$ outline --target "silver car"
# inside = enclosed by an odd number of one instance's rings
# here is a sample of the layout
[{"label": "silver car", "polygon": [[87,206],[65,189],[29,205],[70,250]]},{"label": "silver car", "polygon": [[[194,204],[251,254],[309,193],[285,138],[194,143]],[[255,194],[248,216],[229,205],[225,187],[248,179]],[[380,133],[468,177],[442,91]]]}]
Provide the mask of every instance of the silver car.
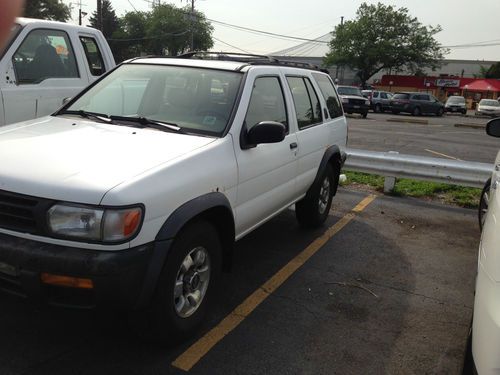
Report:
[{"label": "silver car", "polygon": [[483,115],[495,117],[500,116],[500,104],[497,100],[491,99],[481,99],[476,109],[475,114],[478,115]]},{"label": "silver car", "polygon": [[445,112],[457,113],[461,113],[465,115],[467,112],[467,108],[465,98],[462,96],[450,96],[446,102],[445,106],[444,108]]}]

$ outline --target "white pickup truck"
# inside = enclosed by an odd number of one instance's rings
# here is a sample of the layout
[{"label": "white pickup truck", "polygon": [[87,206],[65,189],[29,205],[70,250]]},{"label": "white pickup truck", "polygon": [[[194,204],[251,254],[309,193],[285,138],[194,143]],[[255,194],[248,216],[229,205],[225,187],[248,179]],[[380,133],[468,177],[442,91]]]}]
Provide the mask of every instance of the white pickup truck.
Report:
[{"label": "white pickup truck", "polygon": [[102,33],[95,29],[58,22],[22,18],[18,18],[11,31],[10,40],[4,50],[0,52],[0,126],[51,114],[61,106],[65,98],[72,97],[104,73],[115,66],[113,55]]}]

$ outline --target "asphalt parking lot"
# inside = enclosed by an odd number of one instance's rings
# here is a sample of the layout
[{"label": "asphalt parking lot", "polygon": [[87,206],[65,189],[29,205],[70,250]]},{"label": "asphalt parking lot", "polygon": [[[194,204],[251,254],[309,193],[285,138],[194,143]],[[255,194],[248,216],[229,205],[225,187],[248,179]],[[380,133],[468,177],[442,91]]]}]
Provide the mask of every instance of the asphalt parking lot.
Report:
[{"label": "asphalt parking lot", "polygon": [[[376,113],[370,112],[366,120],[354,115],[348,118],[349,134],[348,146],[352,148],[375,151],[397,151],[404,154],[417,155],[431,157],[493,163],[500,145],[500,140],[489,136],[485,132],[485,126],[489,119],[485,118],[466,117],[461,115],[445,115],[441,117],[433,116],[420,116],[416,117],[404,114]],[[428,123],[417,123],[425,120]]]},{"label": "asphalt parking lot", "polygon": [[217,302],[199,336],[182,345],[168,348],[140,342],[128,331],[124,314],[105,315],[90,312],[38,308],[9,296],[0,295],[2,333],[0,337],[0,375],[37,374],[287,374],[452,374],[461,372],[473,303],[473,290],[479,234],[475,211],[416,200],[381,196],[371,198],[367,193],[340,189],[326,226],[318,231],[299,230],[292,210],[286,211],[236,244],[233,273],[223,276]]}]

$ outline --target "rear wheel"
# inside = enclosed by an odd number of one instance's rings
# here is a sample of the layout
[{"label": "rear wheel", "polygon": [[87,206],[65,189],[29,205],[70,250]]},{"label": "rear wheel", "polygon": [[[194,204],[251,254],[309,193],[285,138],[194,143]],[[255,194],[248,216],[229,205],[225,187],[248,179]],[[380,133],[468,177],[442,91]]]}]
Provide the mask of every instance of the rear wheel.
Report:
[{"label": "rear wheel", "polygon": [[478,216],[480,229],[482,230],[485,220],[488,209],[489,204],[490,192],[491,183],[491,179],[488,179],[488,180],[485,184],[481,194],[479,205],[479,207]]},{"label": "rear wheel", "polygon": [[374,112],[378,113],[382,112],[382,110],[381,105],[377,103],[374,108]]},{"label": "rear wheel", "polygon": [[436,111],[436,115],[440,117],[443,116],[444,112],[443,108],[439,108],[437,112]]},{"label": "rear wheel", "polygon": [[332,166],[328,164],[320,179],[320,183],[312,188],[302,200],[296,203],[296,216],[299,223],[302,227],[309,228],[319,227],[323,224],[328,216],[330,209],[334,192],[335,192],[338,184],[339,176],[339,170],[333,170]]},{"label": "rear wheel", "polygon": [[421,113],[421,111],[419,107],[415,107],[412,112],[412,115],[415,116],[419,116]]},{"label": "rear wheel", "polygon": [[368,112],[365,112],[361,114],[362,118],[367,118]]},{"label": "rear wheel", "polygon": [[193,334],[203,321],[214,290],[214,285],[220,271],[221,257],[221,248],[219,239],[216,229],[207,221],[198,221],[190,224],[179,233],[169,252],[160,276],[155,295],[149,308],[135,317],[134,326],[140,336],[150,340],[171,343],[179,342]]},{"label": "rear wheel", "polygon": [[399,111],[395,110],[392,110],[392,113],[395,114],[399,114]]}]

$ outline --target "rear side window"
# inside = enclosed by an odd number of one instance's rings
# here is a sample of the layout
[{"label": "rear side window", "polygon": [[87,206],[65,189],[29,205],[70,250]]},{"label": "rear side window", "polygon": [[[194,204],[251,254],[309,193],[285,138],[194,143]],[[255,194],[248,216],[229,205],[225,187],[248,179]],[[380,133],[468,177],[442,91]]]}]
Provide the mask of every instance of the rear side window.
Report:
[{"label": "rear side window", "polygon": [[407,100],[411,97],[410,96],[409,94],[404,94],[398,93],[393,96],[393,99],[400,99]]},{"label": "rear side window", "polygon": [[334,88],[333,84],[329,78],[325,75],[313,73],[313,77],[314,77],[326,102],[329,113],[331,118],[335,118],[343,116],[342,108],[337,94]]},{"label": "rear side window", "polygon": [[378,98],[379,94],[379,92],[374,92],[373,94],[373,98]]},{"label": "rear side window", "polygon": [[245,120],[247,131],[257,124],[264,121],[272,121],[279,122],[285,125],[288,131],[288,125],[287,120],[285,103],[282,88],[278,77],[268,76],[264,77],[260,77],[255,80],[253,90],[251,96],[250,101]]},{"label": "rear side window", "polygon": [[105,71],[105,67],[102,56],[97,43],[94,38],[81,36],[80,40],[82,44],[90,70],[91,74],[94,76],[98,76],[102,75]]},{"label": "rear side window", "polygon": [[18,84],[37,84],[49,78],[70,78],[79,77],[74,52],[67,34],[63,31],[59,30],[43,29],[38,29],[30,32],[26,37],[13,56],[13,63],[17,78]]},{"label": "rear side window", "polygon": [[418,99],[425,101],[430,101],[430,99],[429,95],[420,95],[420,98]]},{"label": "rear side window", "polygon": [[321,109],[320,103],[316,93],[313,88],[308,78],[304,77],[287,77],[287,79],[294,101],[298,124],[299,129],[302,129],[311,125],[317,124],[322,122]]}]

